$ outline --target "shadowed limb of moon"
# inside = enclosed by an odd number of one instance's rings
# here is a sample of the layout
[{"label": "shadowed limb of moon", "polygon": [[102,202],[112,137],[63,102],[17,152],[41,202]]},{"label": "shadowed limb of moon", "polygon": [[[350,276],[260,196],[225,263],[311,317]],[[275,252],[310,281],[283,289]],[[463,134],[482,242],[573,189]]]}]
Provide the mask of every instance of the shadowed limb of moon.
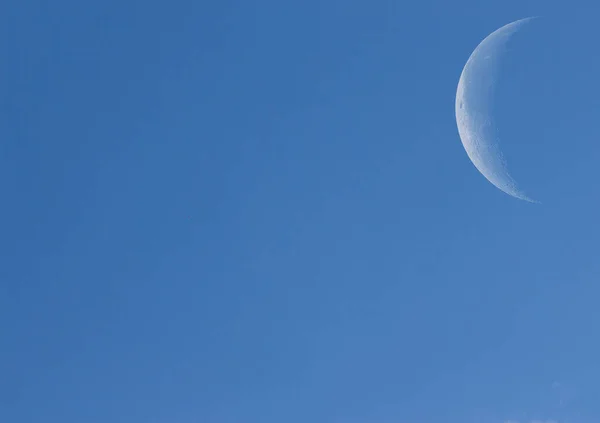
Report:
[{"label": "shadowed limb of moon", "polygon": [[463,145],[471,161],[484,177],[495,186],[504,192],[516,198],[534,203],[539,203],[528,197],[519,187],[508,171],[507,165],[499,145],[499,138],[492,115],[492,101],[500,63],[508,41],[522,26],[534,19],[534,17],[518,20],[506,25],[495,31],[485,38],[472,53],[462,71],[457,90],[455,104],[455,113],[459,134]]}]

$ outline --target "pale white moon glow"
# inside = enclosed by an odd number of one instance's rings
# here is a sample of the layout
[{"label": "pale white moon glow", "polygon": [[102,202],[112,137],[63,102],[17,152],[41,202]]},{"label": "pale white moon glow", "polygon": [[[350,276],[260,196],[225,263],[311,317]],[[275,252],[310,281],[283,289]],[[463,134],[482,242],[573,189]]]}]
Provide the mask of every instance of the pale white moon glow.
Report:
[{"label": "pale white moon glow", "polygon": [[459,133],[462,143],[470,159],[478,170],[494,185],[504,192],[516,198],[531,202],[538,202],[528,197],[518,186],[516,182],[510,174],[500,146],[498,132],[493,119],[493,94],[498,77],[499,65],[506,48],[506,44],[512,35],[533,18],[527,18],[510,23],[497,30],[484,39],[472,53],[462,71],[457,90],[455,104],[456,119]]}]

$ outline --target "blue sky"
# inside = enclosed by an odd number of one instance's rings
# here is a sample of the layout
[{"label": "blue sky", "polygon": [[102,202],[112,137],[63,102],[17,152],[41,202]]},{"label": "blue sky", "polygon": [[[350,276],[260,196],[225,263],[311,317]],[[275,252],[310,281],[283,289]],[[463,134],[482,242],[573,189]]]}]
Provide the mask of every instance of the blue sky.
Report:
[{"label": "blue sky", "polygon": [[[25,0],[0,4],[0,296],[0,421],[14,423],[321,423],[546,422],[591,423],[600,421],[598,310],[598,158],[598,35],[596,2],[436,0],[429,2],[311,0],[292,2],[227,0],[222,2],[162,1],[48,2]],[[542,206],[513,199],[492,186],[469,161],[459,139],[454,116],[454,98],[460,73],[473,48],[489,33],[508,22],[532,15],[546,16],[516,35],[498,83],[497,115],[507,158],[517,180]]]}]

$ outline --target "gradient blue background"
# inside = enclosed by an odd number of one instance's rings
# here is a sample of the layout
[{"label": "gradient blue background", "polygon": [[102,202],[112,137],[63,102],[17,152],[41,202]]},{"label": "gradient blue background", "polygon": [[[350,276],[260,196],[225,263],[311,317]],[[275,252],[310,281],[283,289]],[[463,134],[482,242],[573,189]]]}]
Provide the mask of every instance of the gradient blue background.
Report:
[{"label": "gradient blue background", "polygon": [[[600,263],[598,114],[599,110],[598,2],[441,0],[427,2],[312,0],[289,2],[269,0],[52,2],[26,0],[1,3],[0,7],[0,423],[411,423],[529,421],[536,419],[581,423],[600,422],[598,306]],[[464,62],[484,36],[510,21],[535,14],[547,17],[521,31],[506,59],[499,90],[497,116],[509,161],[526,192],[544,203],[536,206],[511,198],[490,185],[470,163],[459,140],[454,117],[454,93]]]}]

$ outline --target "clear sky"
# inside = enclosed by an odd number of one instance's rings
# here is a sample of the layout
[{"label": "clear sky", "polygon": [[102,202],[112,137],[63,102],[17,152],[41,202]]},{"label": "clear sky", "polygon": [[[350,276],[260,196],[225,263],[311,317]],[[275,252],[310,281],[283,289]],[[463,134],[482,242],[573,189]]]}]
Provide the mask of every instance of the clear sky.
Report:
[{"label": "clear sky", "polygon": [[[171,1],[109,0],[95,2],[20,0],[0,4],[0,423],[490,423],[546,421],[585,423],[600,422],[599,248],[600,112],[599,2],[508,0],[504,1],[276,0]],[[515,19],[544,15],[517,34],[506,58],[498,88],[496,114],[507,159],[521,187],[542,205],[516,200],[491,185],[471,164],[459,139],[453,108],[459,75],[472,50],[489,33]]]}]

